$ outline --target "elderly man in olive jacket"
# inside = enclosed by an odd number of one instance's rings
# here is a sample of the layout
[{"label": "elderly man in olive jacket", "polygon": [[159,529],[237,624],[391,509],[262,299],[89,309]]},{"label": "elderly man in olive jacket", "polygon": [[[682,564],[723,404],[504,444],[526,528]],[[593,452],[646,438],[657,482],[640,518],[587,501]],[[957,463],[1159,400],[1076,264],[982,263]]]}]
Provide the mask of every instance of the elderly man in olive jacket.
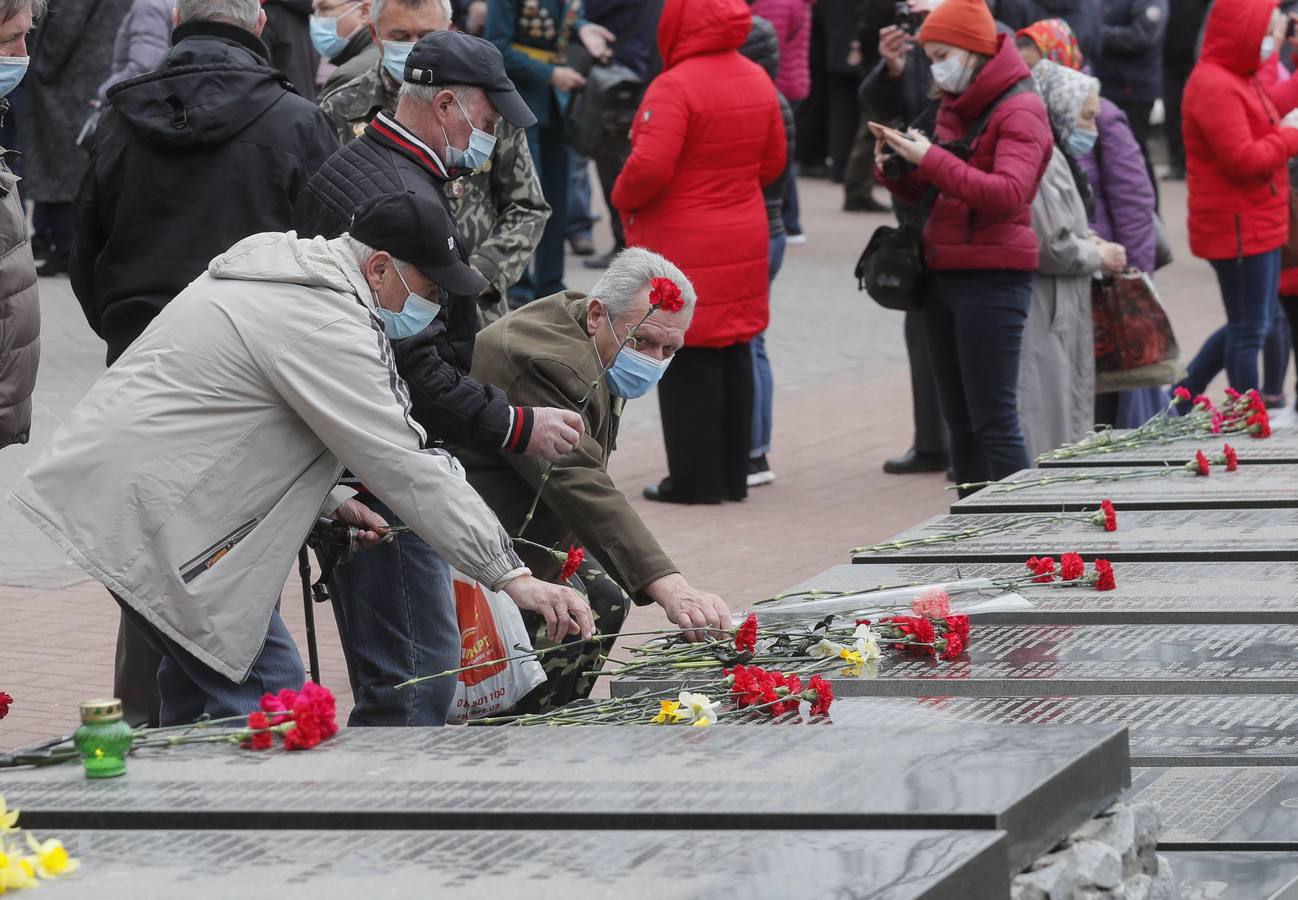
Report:
[{"label": "elderly man in olive jacket", "polygon": [[[532,545],[514,544],[534,571],[546,578],[558,575],[562,553],[556,558],[542,548],[582,546],[588,556],[576,575],[588,593],[601,635],[617,633],[627,613],[629,595],[638,604],[658,603],[669,620],[695,639],[706,629],[729,630],[729,611],[721,598],[690,586],[606,471],[625,401],[648,392],[682,344],[694,310],[695,292],[684,274],[665,258],[642,248],[630,248],[616,257],[588,296],[570,290],[540,299],[490,325],[477,335],[471,377],[504,389],[512,404],[543,404],[582,413],[585,431],[576,449],[559,459],[549,471],[533,520],[523,525],[548,465],[542,460],[503,452],[461,451],[469,479],[509,532],[526,538]],[[584,677],[608,645],[573,642],[571,650],[543,656],[548,678],[515,711],[538,711],[587,695],[594,679]],[[677,312],[649,311],[651,281],[666,277],[678,286],[685,306]],[[524,614],[539,646],[547,646],[542,621]]]}]

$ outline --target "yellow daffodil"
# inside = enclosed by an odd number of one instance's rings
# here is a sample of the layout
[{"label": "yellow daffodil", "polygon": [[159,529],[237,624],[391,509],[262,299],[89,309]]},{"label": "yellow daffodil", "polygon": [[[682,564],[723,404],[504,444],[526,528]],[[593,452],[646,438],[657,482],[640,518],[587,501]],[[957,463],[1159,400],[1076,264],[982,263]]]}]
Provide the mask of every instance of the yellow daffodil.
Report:
[{"label": "yellow daffodil", "polygon": [[838,656],[845,661],[851,666],[862,666],[866,660],[860,650],[845,647],[840,650]]},{"label": "yellow daffodil", "polygon": [[61,841],[52,838],[43,842],[38,841],[28,832],[26,836],[28,845],[36,857],[36,870],[42,878],[52,878],[75,871],[80,865],[79,861],[70,856]]},{"label": "yellow daffodil", "polygon": [[705,695],[697,693],[680,692],[678,705],[686,708],[692,719],[691,725],[705,727],[716,723],[718,717],[715,705],[712,700]]},{"label": "yellow daffodil", "polygon": [[690,718],[689,712],[680,710],[681,703],[677,701],[662,700],[660,704],[660,712],[652,718],[651,722],[655,724],[673,724]]},{"label": "yellow daffodil", "polygon": [[7,809],[6,802],[3,794],[0,794],[0,833],[15,831],[19,814],[19,810],[15,809],[11,811]]},{"label": "yellow daffodil", "polygon": [[27,858],[0,854],[0,894],[9,889],[14,891],[38,886],[33,865]]}]

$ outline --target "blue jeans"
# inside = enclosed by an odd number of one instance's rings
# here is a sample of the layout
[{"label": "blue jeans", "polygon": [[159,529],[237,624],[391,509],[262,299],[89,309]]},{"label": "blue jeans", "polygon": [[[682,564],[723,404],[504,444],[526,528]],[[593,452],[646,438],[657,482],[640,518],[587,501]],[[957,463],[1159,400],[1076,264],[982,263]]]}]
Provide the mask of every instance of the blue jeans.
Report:
[{"label": "blue jeans", "polygon": [[566,228],[565,233],[566,238],[583,237],[590,238],[596,220],[591,213],[591,189],[588,171],[588,159],[579,155],[569,147],[569,184]]},{"label": "blue jeans", "polygon": [[[406,532],[392,542],[358,552],[350,561],[337,567],[328,582],[355,703],[348,726],[396,726],[443,725],[452,707],[456,680],[452,675],[398,690],[395,685],[415,676],[435,674],[459,666],[461,651],[460,634],[449,567],[421,538]],[[366,496],[364,502],[390,523],[397,522],[393,512],[374,497]]]},{"label": "blue jeans", "polygon": [[278,611],[272,612],[266,640],[243,682],[232,681],[200,661],[155,627],[145,618],[114,595],[124,615],[139,631],[147,643],[162,657],[157,674],[158,688],[161,702],[159,721],[162,726],[186,724],[195,721],[205,714],[213,718],[245,715],[258,709],[262,694],[288,689],[299,690],[307,678],[299,652]]},{"label": "blue jeans", "polygon": [[1227,324],[1210,336],[1188,366],[1183,385],[1194,394],[1202,393],[1214,377],[1224,368],[1231,388],[1241,391],[1260,388],[1259,355],[1276,319],[1280,257],[1279,249],[1266,253],[1245,257],[1241,260],[1210,260],[1217,276],[1227,316]]},{"label": "blue jeans", "polygon": [[932,275],[923,310],[926,333],[939,399],[950,434],[950,452],[957,483],[999,480],[1030,465],[1019,421],[1017,388],[1023,333],[1032,296],[1034,273],[1005,270],[938,271]]},{"label": "blue jeans", "polygon": [[[765,345],[765,330],[750,342],[752,357],[754,390],[752,436],[750,458],[757,459],[770,452],[773,415],[773,376]],[[782,234],[770,239],[769,250],[769,281],[773,282],[782,265],[786,240],[786,236]]]}]

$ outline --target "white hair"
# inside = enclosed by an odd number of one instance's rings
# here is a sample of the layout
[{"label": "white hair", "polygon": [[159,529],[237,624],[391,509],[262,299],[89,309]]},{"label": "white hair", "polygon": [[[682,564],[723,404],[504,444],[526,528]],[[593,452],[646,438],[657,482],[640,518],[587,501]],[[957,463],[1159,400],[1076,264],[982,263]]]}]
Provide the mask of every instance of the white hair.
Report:
[{"label": "white hair", "polygon": [[183,24],[192,21],[223,22],[255,33],[261,8],[259,0],[177,0],[178,21]]},{"label": "white hair", "polygon": [[403,81],[398,92],[398,102],[407,98],[414,101],[431,105],[435,102],[437,95],[448,90],[467,108],[483,89],[474,86],[454,85],[442,86],[418,84]]},{"label": "white hair", "polygon": [[47,0],[0,0],[0,22],[6,22],[26,9],[30,10],[33,21],[41,19],[47,10]]},{"label": "white hair", "polygon": [[[354,238],[350,234],[344,233],[339,238],[352,254],[358,265],[363,268],[369,260],[378,250]],[[399,269],[411,269],[411,264],[393,257],[393,263]]]},{"label": "white hair", "polygon": [[[450,26],[453,16],[451,0],[395,0],[399,5],[408,9],[419,9],[431,3],[436,3],[441,9],[444,15],[447,28]],[[390,0],[371,0],[369,17],[377,32],[379,26],[378,21],[382,10]]]},{"label": "white hair", "polygon": [[677,284],[684,302],[683,310],[691,315],[698,296],[690,281],[678,267],[661,255],[641,247],[631,247],[619,252],[591,290],[588,296],[601,300],[613,324],[622,325],[633,315],[637,294],[655,278],[666,278]]}]

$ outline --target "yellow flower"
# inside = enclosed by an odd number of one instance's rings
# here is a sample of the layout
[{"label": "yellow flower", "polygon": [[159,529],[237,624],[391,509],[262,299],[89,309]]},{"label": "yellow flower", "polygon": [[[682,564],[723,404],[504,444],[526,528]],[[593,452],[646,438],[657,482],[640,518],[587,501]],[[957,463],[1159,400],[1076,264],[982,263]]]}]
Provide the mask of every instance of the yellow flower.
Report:
[{"label": "yellow flower", "polygon": [[17,890],[39,886],[34,876],[34,867],[28,859],[0,853],[0,893],[10,890]]},{"label": "yellow flower", "polygon": [[7,810],[6,802],[3,794],[0,794],[0,833],[15,831],[19,814],[19,810],[15,809],[11,811]]},{"label": "yellow flower", "polygon": [[705,727],[715,723],[718,717],[715,705],[707,696],[699,693],[680,692],[678,706],[684,706],[693,720],[691,725]]},{"label": "yellow flower", "polygon": [[40,843],[28,832],[26,836],[29,847],[36,856],[36,869],[42,878],[52,878],[75,871],[80,865],[79,861],[70,856],[61,841],[53,838]]},{"label": "yellow flower", "polygon": [[865,661],[862,653],[858,650],[845,647],[838,653],[839,657],[847,661],[849,665],[854,667],[863,665]]},{"label": "yellow flower", "polygon": [[650,720],[655,724],[674,724],[680,721],[690,718],[689,712],[680,710],[680,701],[661,700],[660,705],[660,712]]}]

